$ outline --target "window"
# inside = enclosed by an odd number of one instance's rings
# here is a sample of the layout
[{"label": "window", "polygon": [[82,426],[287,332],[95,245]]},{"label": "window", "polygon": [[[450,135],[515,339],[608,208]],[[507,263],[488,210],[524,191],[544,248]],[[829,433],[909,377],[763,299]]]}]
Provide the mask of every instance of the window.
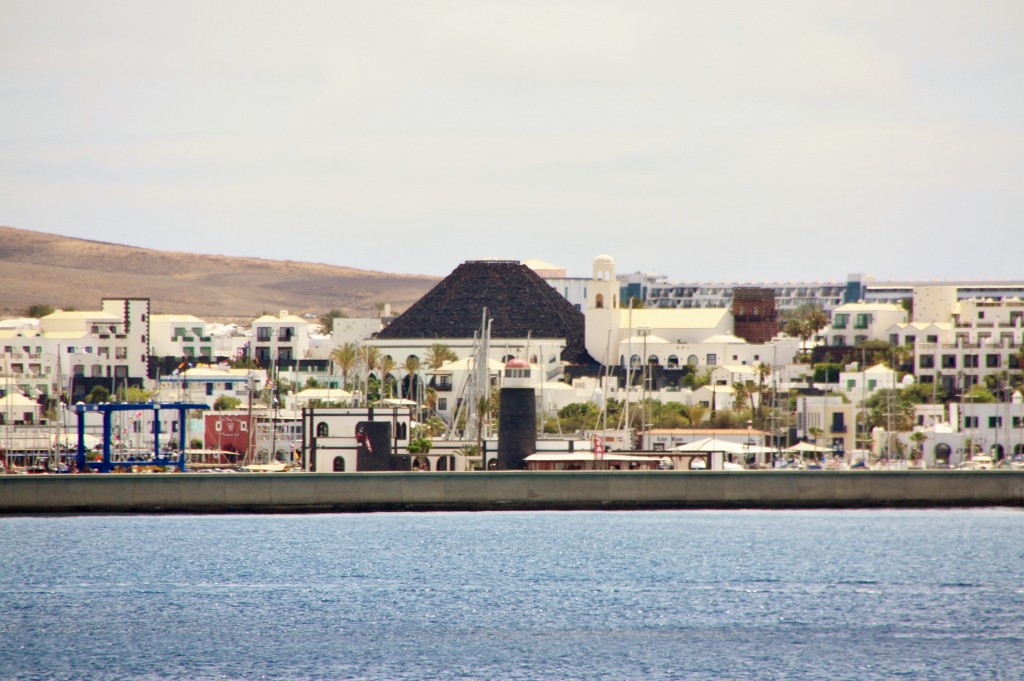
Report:
[{"label": "window", "polygon": [[1022,428],[1022,418],[1019,416],[1013,416],[1011,422],[1011,426],[1014,428]]},{"label": "window", "polygon": [[877,380],[875,379],[869,379],[867,382],[867,387],[868,391],[872,391],[876,389],[877,384]]},{"label": "window", "polygon": [[840,335],[833,336],[833,345],[837,347],[844,347],[846,343],[845,337]]},{"label": "window", "polygon": [[325,422],[318,422],[316,429],[316,433],[317,437],[329,437],[329,425]]},{"label": "window", "polygon": [[997,354],[987,354],[986,357],[986,368],[999,368],[1001,365],[1001,356]]},{"label": "window", "polygon": [[343,456],[336,456],[333,460],[332,464],[333,472],[345,472],[345,462]]},{"label": "window", "polygon": [[713,353],[708,353],[706,357],[706,365],[712,366],[717,364],[717,355]]},{"label": "window", "polygon": [[925,340],[929,343],[938,343],[938,336],[936,335],[927,335]]},{"label": "window", "polygon": [[838,329],[845,329],[849,322],[849,314],[844,314],[838,313],[834,315],[833,328]]},{"label": "window", "polygon": [[872,315],[865,313],[855,315],[854,328],[859,329],[867,329],[872,321]]},{"label": "window", "polygon": [[942,355],[941,360],[941,368],[946,369],[955,369],[957,365],[956,359],[956,355]]},{"label": "window", "polygon": [[979,360],[978,355],[964,355],[963,360],[963,364],[964,368],[978,368],[979,364]]},{"label": "window", "polygon": [[438,399],[438,410],[443,411],[447,411],[447,398],[442,397]]},{"label": "window", "polygon": [[278,338],[281,341],[289,342],[293,339],[294,333],[294,327],[283,327],[279,329]]},{"label": "window", "polygon": [[890,345],[896,346],[899,345],[899,338],[898,334],[890,334],[889,337],[889,341]]},{"label": "window", "polygon": [[919,358],[919,367],[923,369],[932,369],[935,365],[934,356],[930,355],[921,355]]},{"label": "window", "polygon": [[269,342],[271,339],[271,329],[268,327],[257,327],[257,341],[262,342]]},{"label": "window", "polygon": [[119,360],[127,360],[127,347],[115,347],[115,358]]},{"label": "window", "polygon": [[975,416],[965,416],[963,420],[963,429],[974,429],[978,428],[979,421],[979,417]]},{"label": "window", "polygon": [[988,427],[993,429],[1002,427],[1002,416],[989,416],[988,419]]}]

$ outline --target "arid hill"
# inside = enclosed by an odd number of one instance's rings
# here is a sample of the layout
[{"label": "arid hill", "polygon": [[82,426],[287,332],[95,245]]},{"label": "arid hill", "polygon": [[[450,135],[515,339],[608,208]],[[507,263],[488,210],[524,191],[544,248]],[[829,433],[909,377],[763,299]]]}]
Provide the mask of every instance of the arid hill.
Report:
[{"label": "arid hill", "polygon": [[260,313],[286,310],[293,314],[322,314],[332,309],[341,309],[353,316],[374,314],[378,303],[390,303],[394,312],[400,312],[416,301],[439,281],[435,277],[398,275],[321,264],[160,251],[53,235],[0,226],[0,314],[6,317],[18,315],[33,304],[46,304],[56,308],[99,309],[101,297],[150,297],[154,314],[187,313],[212,321],[249,320]]}]

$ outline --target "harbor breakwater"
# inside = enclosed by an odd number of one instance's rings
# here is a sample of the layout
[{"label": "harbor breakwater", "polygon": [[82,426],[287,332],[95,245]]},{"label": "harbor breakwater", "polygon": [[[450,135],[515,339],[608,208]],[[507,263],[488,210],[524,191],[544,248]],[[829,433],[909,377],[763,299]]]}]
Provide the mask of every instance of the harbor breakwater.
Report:
[{"label": "harbor breakwater", "polygon": [[941,471],[761,471],[739,472],[610,471],[554,472],[497,471],[464,473],[214,474],[0,475],[0,514],[91,513],[274,513],[463,510],[813,508],[1024,506],[1024,471]]}]

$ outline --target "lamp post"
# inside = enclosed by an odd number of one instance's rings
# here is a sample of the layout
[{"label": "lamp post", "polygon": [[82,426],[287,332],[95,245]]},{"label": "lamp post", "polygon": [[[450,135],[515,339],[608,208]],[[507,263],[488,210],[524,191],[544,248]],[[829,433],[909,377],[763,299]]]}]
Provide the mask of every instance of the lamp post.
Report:
[{"label": "lamp post", "polygon": [[746,451],[745,463],[750,463],[751,456],[750,451],[752,443],[752,420],[748,419],[746,423],[747,428]]},{"label": "lamp post", "polygon": [[651,327],[642,326],[637,328],[637,333],[642,339],[642,363],[641,408],[641,443],[643,441],[647,426],[647,394],[649,363],[647,356],[647,339],[651,332]]}]

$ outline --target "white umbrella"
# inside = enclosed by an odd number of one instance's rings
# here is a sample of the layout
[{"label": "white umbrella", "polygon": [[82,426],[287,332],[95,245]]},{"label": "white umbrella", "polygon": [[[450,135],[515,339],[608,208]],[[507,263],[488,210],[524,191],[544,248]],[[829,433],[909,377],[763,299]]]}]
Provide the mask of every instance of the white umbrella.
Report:
[{"label": "white umbrella", "polygon": [[790,452],[831,452],[832,448],[818,446],[807,442],[800,442],[784,450]]}]

